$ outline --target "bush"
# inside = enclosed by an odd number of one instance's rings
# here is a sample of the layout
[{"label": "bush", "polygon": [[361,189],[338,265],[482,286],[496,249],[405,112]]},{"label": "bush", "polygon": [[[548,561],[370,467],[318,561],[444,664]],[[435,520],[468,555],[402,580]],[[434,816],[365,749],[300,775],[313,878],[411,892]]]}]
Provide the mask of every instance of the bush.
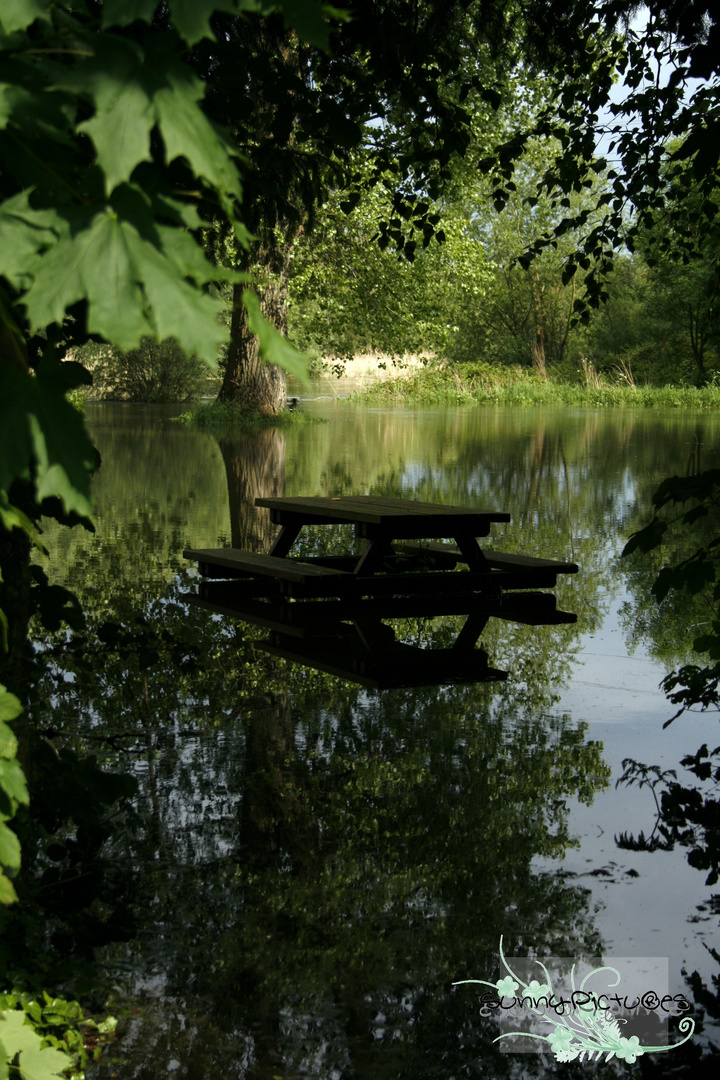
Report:
[{"label": "bush", "polygon": [[176,340],[171,338],[159,343],[144,337],[139,348],[125,352],[114,347],[88,342],[75,355],[93,374],[93,386],[88,396],[94,399],[162,403],[196,401],[209,386],[211,374],[205,362],[194,356],[186,356]]}]

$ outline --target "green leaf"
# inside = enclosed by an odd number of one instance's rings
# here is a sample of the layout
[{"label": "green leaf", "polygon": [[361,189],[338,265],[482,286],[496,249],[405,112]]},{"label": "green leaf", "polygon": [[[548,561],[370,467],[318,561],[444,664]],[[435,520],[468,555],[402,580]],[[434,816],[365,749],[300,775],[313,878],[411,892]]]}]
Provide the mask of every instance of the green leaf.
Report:
[{"label": "green leaf", "polygon": [[64,93],[55,85],[52,93],[48,93],[43,76],[45,72],[44,66],[38,72],[37,61],[18,49],[14,59],[5,58],[2,66],[4,82],[0,87],[0,124],[3,128],[12,127],[19,140],[15,145],[21,156],[30,141],[39,139],[43,142],[58,143],[65,147],[73,147],[72,129],[76,110],[76,103],[70,95]]},{"label": "green leaf", "polygon": [[54,1048],[44,1046],[41,1038],[25,1019],[25,1014],[21,1009],[0,1013],[0,1039],[10,1060],[19,1054],[19,1069],[22,1080],[53,1080],[72,1067],[72,1060],[70,1056]]},{"label": "green leaf", "polygon": [[220,192],[240,197],[241,189],[237,170],[231,159],[238,154],[227,136],[207,119],[200,105],[207,87],[174,53],[164,35],[149,38],[145,53],[135,42],[115,34],[97,35],[92,57],[76,64],[56,85],[87,97],[95,107],[95,115],[77,128],[91,138],[96,150],[98,163],[105,175],[107,194],[129,179],[136,166],[151,159],[150,135],[156,123],[162,135],[168,163],[184,156],[197,176],[203,178]]},{"label": "green leaf", "polygon": [[108,209],[94,216],[82,229],[82,218],[73,223],[73,232],[66,228],[62,237],[48,252],[30,264],[33,282],[24,299],[33,332],[54,322],[61,323],[68,307],[87,297],[90,307],[88,326],[89,332],[97,332],[121,347],[130,348],[144,334],[151,333],[151,328],[143,316],[141,291],[131,272],[126,247],[119,234],[120,226],[116,214]]},{"label": "green leaf", "polygon": [[[172,21],[174,26],[185,41],[192,46],[203,38],[216,39],[210,24],[210,17],[214,11],[220,11],[228,13],[236,13],[238,5],[230,0],[170,0],[170,6]],[[238,6],[252,9],[256,6],[242,3]]]},{"label": "green leaf", "polygon": [[242,280],[245,275],[231,270],[219,270],[208,261],[202,248],[185,229],[158,225],[157,231],[162,243],[163,251],[183,276],[191,278],[198,284],[205,284],[217,280],[220,272],[223,280],[234,281]]},{"label": "green leaf", "polygon": [[129,177],[139,162],[151,160],[150,135],[156,119],[152,98],[153,76],[144,69],[144,56],[135,44],[114,34],[98,41],[95,59],[78,66],[79,70],[67,83],[75,88],[90,93],[96,110],[92,118],[79,125],[77,130],[88,135],[95,145],[99,164],[105,173],[107,194]]},{"label": "green leaf", "polygon": [[[18,896],[12,883],[5,875],[0,872],[0,903],[4,906],[8,906],[18,901]],[[2,1073],[0,1070],[0,1077]],[[1,1040],[0,1045],[2,1045]]]},{"label": "green leaf", "polygon": [[29,264],[38,253],[56,243],[58,232],[65,226],[61,218],[52,210],[35,211],[29,204],[32,188],[0,203],[0,273],[16,288],[28,287],[31,282],[27,269]]},{"label": "green leaf", "polygon": [[[83,298],[88,300],[87,329],[124,349],[133,349],[145,335],[161,340],[174,336],[188,354],[195,353],[213,364],[227,333],[216,318],[222,309],[221,301],[202,292],[185,279],[188,274],[207,280],[212,270],[197,244],[181,230],[164,227],[154,233],[169,250],[141,236],[135,226],[108,208],[94,217],[87,227],[73,235],[69,233],[31,267],[35,279],[24,299],[33,328],[38,329],[63,319],[66,309]],[[216,279],[226,276],[221,270],[213,272]]]},{"label": "green leaf", "polygon": [[151,24],[153,15],[158,5],[158,0],[104,0],[102,15],[102,29],[112,26],[128,26],[139,19]]},{"label": "green leaf", "polygon": [[308,385],[307,360],[261,315],[260,302],[256,294],[246,289],[243,293],[243,302],[247,310],[247,319],[250,330],[257,336],[261,354],[265,360],[280,367],[300,380],[304,385]]},{"label": "green leaf", "polygon": [[667,529],[666,523],[654,519],[649,525],[633,534],[630,537],[622,551],[622,557],[626,556],[638,549],[644,553],[648,552],[660,544]]},{"label": "green leaf", "polygon": [[17,760],[0,759],[0,786],[7,795],[18,803],[25,805],[29,804],[29,797],[25,779],[21,766]]},{"label": "green leaf", "polygon": [[164,86],[155,93],[153,103],[158,123],[165,147],[168,164],[178,158],[185,158],[195,174],[220,191],[230,193],[239,199],[242,195],[237,169],[230,156],[236,152],[221,130],[209,121],[197,103],[204,97],[205,86],[192,72],[190,68],[176,61],[171,65],[163,54],[164,66]]},{"label": "green leaf", "polygon": [[14,870],[19,869],[21,864],[21,848],[17,837],[7,825],[0,821],[0,864],[4,867]]},{"label": "green leaf", "polygon": [[19,103],[27,100],[31,96],[26,89],[13,84],[5,83],[0,83],[0,129],[4,129],[8,126],[8,122],[15,111]]},{"label": "green leaf", "polygon": [[35,461],[36,496],[39,502],[45,497],[57,496],[62,500],[66,513],[74,511],[87,518],[91,515],[90,476],[97,463],[97,455],[85,430],[82,417],[66,399],[58,385],[57,363],[44,360],[36,376],[6,364],[0,364],[0,489],[8,489],[14,478],[29,474],[30,462]]},{"label": "green leaf", "polygon": [[657,601],[661,603],[666,597],[675,584],[675,576],[669,567],[663,567],[659,572],[651,590]]},{"label": "green leaf", "polygon": [[681,520],[683,525],[690,525],[701,518],[707,516],[709,509],[706,505],[701,504],[685,512]]},{"label": "green leaf", "polygon": [[[260,10],[264,15],[276,11],[281,11],[286,26],[295,29],[303,40],[326,52],[329,48],[329,27],[325,18],[333,18],[340,21],[348,21],[352,16],[350,12],[328,4],[317,3],[316,0],[240,0],[239,6],[246,10]],[[185,4],[193,0],[184,0]]]},{"label": "green leaf", "polygon": [[715,580],[715,570],[712,564],[702,559],[689,561],[685,565],[683,577],[683,586],[692,596],[702,591],[708,584],[712,584]]},{"label": "green leaf", "polygon": [[[7,759],[11,759],[16,756],[17,748],[17,739],[11,728],[4,722],[0,720],[0,757]],[[2,702],[4,697],[14,697],[0,686],[0,712],[2,709]],[[15,701],[22,712],[19,701],[15,698]],[[6,717],[6,719],[13,719],[14,717]],[[15,712],[15,716],[19,714]]]},{"label": "green leaf", "polygon": [[[0,721],[4,724],[16,718],[22,713],[23,709],[22,705],[17,697],[0,684]],[[0,731],[0,736],[5,740],[5,733]]]},{"label": "green leaf", "polygon": [[42,1023],[43,1015],[42,1007],[38,1001],[34,999],[30,1000],[25,999],[23,1002],[23,1008],[26,1013],[35,1024],[38,1024]]},{"label": "green leaf", "polygon": [[7,35],[28,28],[36,19],[40,18],[46,21],[50,21],[50,17],[48,12],[49,0],[2,0],[2,5],[0,11],[0,29]]},{"label": "green leaf", "polygon": [[21,510],[10,503],[5,490],[0,490],[0,524],[8,533],[14,528],[20,528],[30,540],[34,547],[47,554],[47,550],[41,542],[39,533],[31,520]]},{"label": "green leaf", "polygon": [[160,341],[175,336],[186,353],[198,355],[212,364],[216,363],[219,347],[227,340],[227,332],[217,320],[223,308],[222,302],[195,287],[178,275],[176,265],[165,253],[142,239],[132,227],[123,222],[127,246],[135,272],[143,284],[143,289],[150,309],[153,326],[152,334]]}]

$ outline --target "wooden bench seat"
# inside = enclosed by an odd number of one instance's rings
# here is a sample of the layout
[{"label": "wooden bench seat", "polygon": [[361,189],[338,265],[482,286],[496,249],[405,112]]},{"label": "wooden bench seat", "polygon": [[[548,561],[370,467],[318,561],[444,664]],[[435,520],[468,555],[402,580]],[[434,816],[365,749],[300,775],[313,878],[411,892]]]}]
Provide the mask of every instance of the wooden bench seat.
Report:
[{"label": "wooden bench seat", "polygon": [[243,551],[232,548],[215,549],[186,549],[182,555],[187,559],[197,561],[200,574],[204,577],[219,578],[267,577],[279,583],[281,590],[292,595],[301,595],[309,590],[315,595],[342,595],[344,591],[341,584],[353,576],[346,571],[322,565],[306,563],[299,560]]},{"label": "wooden bench seat", "polygon": [[[551,571],[555,573],[573,574],[578,572],[579,568],[575,563],[517,554],[505,553],[484,549],[483,553],[491,569],[523,572],[542,571]],[[432,542],[403,542],[395,545],[397,550],[410,554],[427,554],[439,559],[445,558],[453,565],[464,560],[461,552],[455,545]]]},{"label": "wooden bench seat", "polygon": [[[258,595],[280,594],[297,598],[320,597],[354,598],[365,596],[383,597],[408,595],[427,596],[434,594],[483,593],[492,599],[509,590],[555,587],[557,573],[574,573],[578,570],[576,564],[493,552],[488,554],[489,572],[460,571],[449,574],[448,569],[463,561],[461,553],[454,546],[437,544],[419,545],[401,544],[404,553],[419,557],[417,571],[388,572],[365,576],[350,572],[350,563],[341,558],[305,562],[297,559],[247,552],[232,548],[210,549],[185,549],[184,558],[197,561],[202,577],[220,579],[252,579],[259,584],[253,591]],[[435,570],[422,566],[421,552],[427,552],[435,564]]]}]

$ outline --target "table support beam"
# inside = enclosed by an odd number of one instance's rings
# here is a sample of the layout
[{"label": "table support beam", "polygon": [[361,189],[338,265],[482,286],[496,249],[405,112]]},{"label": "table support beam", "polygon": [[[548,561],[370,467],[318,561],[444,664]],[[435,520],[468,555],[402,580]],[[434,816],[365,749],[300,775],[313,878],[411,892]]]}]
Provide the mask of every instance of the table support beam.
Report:
[{"label": "table support beam", "polygon": [[298,523],[294,522],[283,525],[278,535],[269,550],[268,554],[278,557],[286,557],[299,534],[302,527],[302,522]]}]

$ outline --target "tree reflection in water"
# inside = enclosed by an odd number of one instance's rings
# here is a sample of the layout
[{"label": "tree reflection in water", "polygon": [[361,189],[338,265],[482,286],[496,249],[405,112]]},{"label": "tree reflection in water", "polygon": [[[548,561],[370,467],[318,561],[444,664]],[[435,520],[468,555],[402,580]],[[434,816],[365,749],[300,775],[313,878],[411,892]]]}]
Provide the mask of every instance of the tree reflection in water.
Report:
[{"label": "tree reflection in water", "polygon": [[[88,634],[81,664],[71,643],[56,654],[69,677],[45,685],[47,706],[62,745],[102,745],[104,761],[137,777],[136,831],[121,830],[105,844],[108,859],[123,862],[136,881],[128,903],[139,930],[133,943],[103,949],[100,969],[129,991],[158,986],[161,998],[152,1006],[144,996],[118,1053],[127,1054],[122,1075],[155,1076],[173,1060],[194,1061],[190,1075],[348,1075],[373,1077],[467,1075],[487,1067],[494,1024],[479,1017],[474,997],[450,984],[496,966],[500,933],[514,951],[591,956],[603,951],[589,914],[587,890],[531,868],[534,855],[559,856],[572,841],[566,825],[567,799],[589,800],[608,780],[599,745],[586,741],[583,726],[542,717],[505,683],[498,697],[492,685],[367,693],[343,681],[256,655],[252,630],[230,627],[184,605],[174,590],[138,611],[126,604],[118,632],[91,656],[93,633]],[[510,1058],[498,1057],[496,1075],[510,1070]],[[144,644],[128,631],[143,626]]]}]

